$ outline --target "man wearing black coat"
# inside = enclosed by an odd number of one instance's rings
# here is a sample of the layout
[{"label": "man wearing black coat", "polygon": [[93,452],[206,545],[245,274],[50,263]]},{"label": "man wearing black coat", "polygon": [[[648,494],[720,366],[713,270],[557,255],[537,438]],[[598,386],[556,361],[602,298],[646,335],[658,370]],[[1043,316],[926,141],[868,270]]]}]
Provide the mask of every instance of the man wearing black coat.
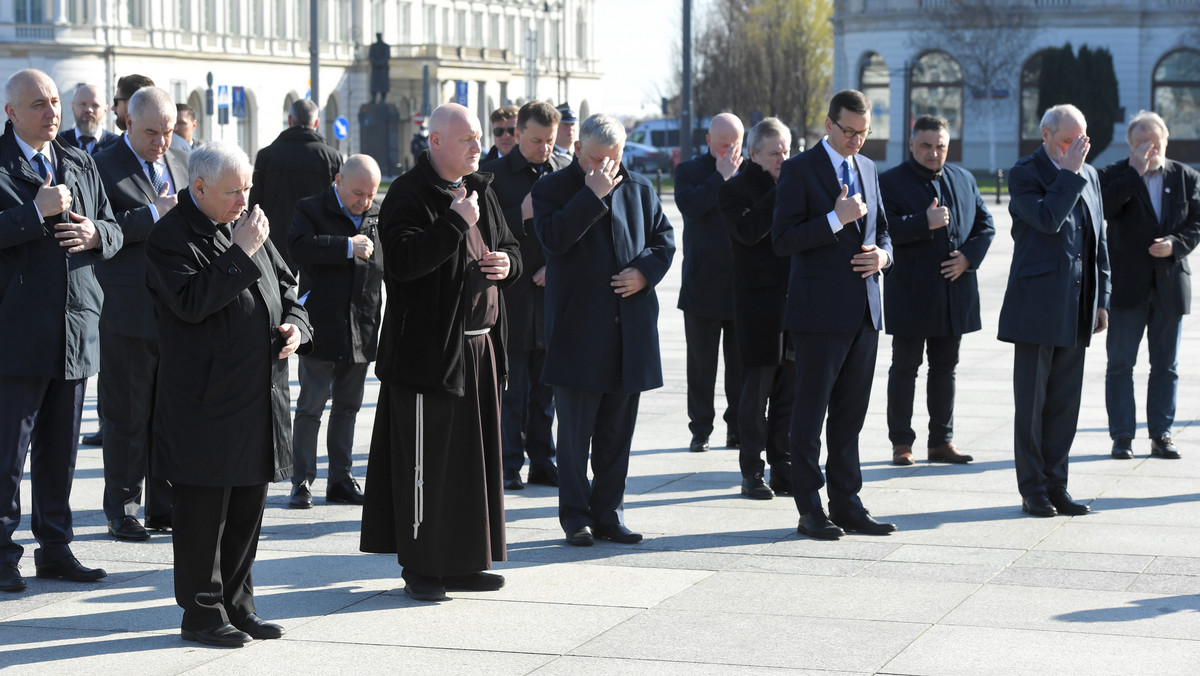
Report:
[{"label": "man wearing black coat", "polygon": [[177,206],[154,227],[146,246],[148,284],[155,303],[160,349],[153,446],[155,474],[173,486],[174,597],[183,610],[182,639],[218,646],[239,646],[252,639],[280,638],[283,628],[256,615],[252,571],[269,483],[291,477],[291,435],[287,360],[290,354],[312,350],[312,330],[303,307],[297,300],[294,278],[268,239],[269,227],[260,208],[245,212],[252,168],[244,152],[231,143],[216,140],[190,153],[191,185],[179,194]]},{"label": "man wearing black coat", "polygon": [[730,240],[717,205],[718,188],[737,172],[742,162],[743,125],[735,115],[723,113],[712,118],[706,139],[709,149],[706,154],[681,163],[675,170],[675,200],[684,220],[681,236],[683,255],[682,279],[678,307],[683,312],[687,353],[688,414],[691,437],[688,448],[694,452],[708,451],[715,416],[713,402],[719,350],[723,345],[726,437],[726,446],[738,446],[738,405],[742,384],[741,365],[733,322],[732,263]]},{"label": "man wearing black coat", "polygon": [[[537,182],[532,192],[536,232],[546,252],[546,321],[547,353],[543,380],[554,387],[558,419],[559,519],[570,545],[591,546],[597,537],[631,545],[643,538],[624,525],[623,500],[640,393],[663,385],[657,325],[659,306],[655,288],[668,270],[675,251],[673,232],[649,180],[626,172],[620,162],[626,134],[622,125],[612,115],[596,114],[582,122],[573,164]],[[594,482],[588,482],[589,449]]]},{"label": "man wearing black coat", "polygon": [[1151,455],[1174,460],[1181,457],[1170,436],[1176,410],[1177,362],[1183,315],[1190,313],[1191,287],[1187,257],[1200,242],[1200,174],[1187,165],[1165,158],[1169,132],[1162,118],[1154,112],[1141,111],[1126,125],[1130,156],[1098,171],[1108,229],[1112,282],[1107,343],[1106,399],[1113,458],[1133,458],[1132,441],[1137,421],[1132,372],[1144,332],[1147,336],[1150,369],[1146,399],[1147,426],[1151,440]]},{"label": "man wearing black coat", "polygon": [[420,601],[445,601],[447,590],[490,591],[503,587],[503,576],[484,572],[506,556],[500,438],[500,388],[506,374],[504,289],[517,280],[521,272],[519,245],[508,230],[498,200],[490,188],[491,176],[477,171],[481,136],[478,121],[464,106],[452,103],[437,107],[430,117],[430,151],[418,158],[417,166],[392,183],[379,213],[387,300],[376,369],[381,385],[369,457],[360,549],[368,553],[396,553],[408,595]]},{"label": "man wearing black coat", "polygon": [[20,489],[27,453],[30,457],[33,513],[31,528],[39,547],[34,556],[38,577],[90,582],[105,576],[105,570],[84,568],[70,551],[73,534],[70,498],[87,376],[96,374],[99,360],[97,341],[102,292],[93,271],[95,263],[116,253],[122,242],[93,160],[84,152],[54,140],[61,112],[56,85],[47,74],[31,69],[15,72],[5,85],[7,122],[0,140],[0,287],[0,385],[0,573],[0,591],[19,592],[27,587],[17,568],[24,549],[12,539],[21,519]]},{"label": "man wearing black coat", "polygon": [[994,237],[994,225],[971,173],[959,167],[945,164],[949,141],[949,125],[942,117],[922,116],[915,121],[909,145],[912,154],[908,161],[882,174],[879,179],[891,239],[896,250],[896,262],[885,280],[884,306],[886,331],[892,335],[892,364],[889,371],[887,413],[893,465],[912,465],[912,445],[917,438],[911,424],[916,379],[924,350],[928,350],[927,402],[929,418],[928,461],[965,464],[974,458],[958,451],[952,442],[956,368],[962,335],[981,329],[980,304],[976,273]]},{"label": "man wearing black coat", "polygon": [[508,228],[520,244],[523,264],[531,273],[505,289],[508,330],[509,383],[503,394],[502,427],[505,489],[523,489],[520,473],[527,453],[530,461],[529,482],[554,486],[558,484],[552,428],[554,415],[553,389],[541,380],[545,359],[544,312],[545,298],[545,254],[533,228],[532,187],[540,178],[569,164],[567,159],[552,154],[559,114],[555,108],[543,102],[529,102],[520,109],[515,121],[517,145],[502,158],[483,164],[480,170],[494,174],[492,188],[500,202]]},{"label": "man wearing black coat", "polygon": [[[105,291],[104,308],[101,318],[100,385],[105,393],[105,405],[102,411],[105,485],[103,505],[110,535],[121,540],[144,541],[150,537],[146,529],[169,530],[171,526],[171,488],[164,480],[154,478],[149,468],[159,350],[153,302],[146,284],[145,242],[157,222],[177,204],[177,192],[188,186],[187,153],[173,147],[171,134],[176,110],[168,92],[155,87],[142,88],[130,98],[126,124],[128,131],[117,144],[97,154],[95,158],[118,224],[124,233],[124,245],[117,255],[97,266],[97,275]],[[146,528],[136,517],[144,495]]]},{"label": "man wearing black coat", "polygon": [[369,363],[375,360],[380,322],[383,264],[378,232],[379,206],[374,200],[382,176],[374,158],[359,154],[350,157],[327,190],[297,203],[290,234],[291,254],[302,270],[299,292],[315,331],[322,338],[310,353],[299,357],[300,392],[296,406],[293,435],[294,474],[289,505],[294,508],[312,508],[311,486],[315,480],[318,435],[325,406],[332,395],[327,441],[329,463],[326,502],[363,504],[361,488],[351,473],[355,421],[362,404]]},{"label": "man wearing black coat", "polygon": [[299,271],[288,250],[288,235],[295,207],[299,200],[317,194],[329,186],[341,167],[342,159],[338,152],[328,145],[316,130],[319,125],[318,106],[310,100],[301,99],[292,104],[288,119],[289,128],[284,131],[268,146],[259,150],[255,157],[253,182],[249,202],[260,206],[266,214],[270,222],[272,242],[283,257],[294,274]]},{"label": "man wearing black coat", "polygon": [[[794,394],[794,353],[783,325],[790,261],[773,250],[770,235],[776,196],[776,181],[789,153],[791,133],[777,118],[766,118],[750,130],[750,162],[743,162],[738,174],[720,186],[718,205],[732,242],[734,327],[739,343],[744,381],[738,411],[739,463],[742,476],[741,495],[753,499],[768,499],[791,492],[789,431]],[[763,450],[771,467],[770,485],[764,479]]]}]

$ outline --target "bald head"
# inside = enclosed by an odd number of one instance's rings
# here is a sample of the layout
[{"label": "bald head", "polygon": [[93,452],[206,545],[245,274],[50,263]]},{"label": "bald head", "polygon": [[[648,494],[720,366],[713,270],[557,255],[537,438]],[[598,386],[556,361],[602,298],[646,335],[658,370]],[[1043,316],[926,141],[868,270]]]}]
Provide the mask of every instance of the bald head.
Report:
[{"label": "bald head", "polygon": [[452,183],[477,170],[480,152],[481,127],[466,107],[453,103],[447,103],[435,109],[429,119],[430,156],[435,169],[442,178]]},{"label": "bald head", "polygon": [[730,113],[722,113],[713,117],[710,122],[706,139],[710,154],[718,159],[735,146],[739,149],[744,132],[743,124],[738,117]]},{"label": "bald head", "polygon": [[39,151],[57,135],[61,112],[61,105],[57,88],[52,79],[43,72],[33,69],[26,69],[14,73],[5,83],[5,111],[13,125],[14,132],[24,141]]},{"label": "bald head", "polygon": [[377,161],[368,155],[356,154],[349,157],[335,177],[334,184],[343,207],[356,216],[362,215],[371,207],[381,180],[381,174]]},{"label": "bald head", "polygon": [[78,87],[75,91],[71,106],[77,132],[77,136],[84,135],[95,137],[99,135],[100,127],[108,110],[101,91],[98,86],[86,84]]}]

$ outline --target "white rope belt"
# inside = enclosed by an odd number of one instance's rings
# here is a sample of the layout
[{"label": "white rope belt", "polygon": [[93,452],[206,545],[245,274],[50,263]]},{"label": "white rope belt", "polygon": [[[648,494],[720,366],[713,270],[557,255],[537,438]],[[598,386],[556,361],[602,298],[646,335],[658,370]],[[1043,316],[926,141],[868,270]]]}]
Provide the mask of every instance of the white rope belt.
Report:
[{"label": "white rope belt", "polygon": [[488,334],[490,332],[490,328],[483,328],[485,329],[471,330],[464,331],[464,335],[469,336],[475,336]]},{"label": "white rope belt", "polygon": [[413,540],[417,539],[420,526],[423,521],[424,501],[424,436],[423,405],[423,394],[416,393],[416,409],[415,426],[416,432],[415,451],[414,486],[414,509]]}]

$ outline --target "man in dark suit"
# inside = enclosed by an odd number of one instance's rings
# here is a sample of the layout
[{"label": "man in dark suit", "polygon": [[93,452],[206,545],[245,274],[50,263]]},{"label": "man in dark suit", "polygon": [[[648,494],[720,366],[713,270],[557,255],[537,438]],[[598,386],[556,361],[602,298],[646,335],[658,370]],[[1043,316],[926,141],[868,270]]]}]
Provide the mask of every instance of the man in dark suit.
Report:
[{"label": "man in dark suit", "polygon": [[83,84],[76,89],[72,102],[72,110],[76,127],[64,131],[59,134],[60,142],[78,147],[88,153],[94,155],[115,143],[120,136],[102,128],[108,109],[99,88],[95,85]]},{"label": "man in dark suit", "polygon": [[[662,386],[661,360],[657,330],[658,300],[654,289],[667,272],[675,250],[671,227],[647,178],[627,173],[620,163],[626,132],[612,115],[596,114],[583,122],[573,164],[535,183],[533,190],[534,224],[546,254],[546,323],[547,353],[543,380],[553,386],[558,417],[559,519],[570,545],[589,546],[595,537],[631,544],[643,539],[624,525],[623,498],[640,392]],[[593,482],[589,487],[587,474],[590,445]]]},{"label": "man in dark suit", "polygon": [[723,343],[726,438],[726,446],[738,446],[738,405],[742,382],[741,365],[734,327],[731,241],[717,204],[718,189],[737,172],[742,162],[743,125],[736,116],[724,112],[712,118],[706,139],[709,149],[707,153],[679,164],[675,172],[675,200],[685,222],[681,235],[683,254],[682,280],[678,308],[683,311],[687,354],[688,417],[691,436],[688,448],[694,452],[708,451],[715,415],[713,402],[719,349]]},{"label": "man in dark suit", "polygon": [[545,300],[545,255],[533,229],[532,187],[540,178],[569,164],[566,159],[552,154],[559,114],[557,110],[545,102],[530,102],[521,107],[515,120],[517,144],[512,152],[497,160],[481,165],[481,171],[493,173],[492,188],[500,202],[508,228],[520,244],[523,264],[530,273],[505,290],[508,330],[509,383],[503,394],[502,423],[504,475],[504,489],[515,490],[524,488],[519,473],[528,454],[530,462],[529,483],[558,486],[558,479],[552,430],[554,412],[553,389],[541,380],[545,359],[544,310]]},{"label": "man in dark suit", "polygon": [[284,131],[268,146],[259,150],[255,158],[253,185],[250,196],[250,203],[259,205],[267,215],[272,229],[271,238],[275,248],[283,255],[294,275],[299,270],[288,250],[288,235],[296,203],[301,199],[317,194],[329,186],[340,169],[342,161],[338,152],[328,145],[316,130],[319,125],[318,106],[310,100],[300,98],[292,106],[288,118],[289,128]]},{"label": "man in dark suit", "polygon": [[517,145],[517,118],[519,109],[513,105],[505,105],[493,111],[489,116],[494,143],[485,156],[480,160],[481,165],[509,155]]},{"label": "man in dark suit", "polygon": [[[857,496],[863,484],[859,459],[859,436],[868,407],[882,318],[879,276],[892,263],[892,249],[874,163],[858,153],[870,132],[871,108],[866,96],[855,90],[842,90],[830,100],[823,142],[785,162],[780,175],[771,237],[776,253],[792,256],[784,326],[792,334],[796,351],[796,395],[792,413],[791,440],[794,497],[800,514],[798,532],[821,539],[837,539],[847,530],[880,535],[895,531],[895,524],[874,521]],[[819,465],[822,427],[826,428],[829,515],[822,508],[819,490],[826,483]]]},{"label": "man in dark suit", "polygon": [[[737,175],[720,185],[718,205],[732,243],[734,332],[738,336],[743,377],[738,410],[739,462],[742,476],[741,495],[753,499],[772,499],[776,493],[791,494],[791,473],[789,431],[794,393],[794,353],[783,326],[790,260],[775,253],[770,238],[776,195],[776,182],[789,153],[791,133],[779,119],[768,117],[752,128],[748,140],[750,162],[743,163]],[[763,450],[771,467],[770,486],[764,480]]]},{"label": "man in dark suit", "polygon": [[1108,258],[1099,181],[1095,169],[1084,162],[1090,147],[1084,115],[1069,103],[1048,108],[1041,121],[1043,145],[1031,155],[1019,160],[1010,173],[1009,191],[1014,249],[1006,292],[999,319],[999,340],[1014,343],[1015,464],[1023,511],[1035,516],[1078,515],[1088,513],[1089,506],[1074,501],[1067,491],[1068,456],[1077,428],[1086,349],[1093,335],[1106,329],[1110,287]]},{"label": "man in dark suit", "polygon": [[102,293],[93,271],[94,263],[117,252],[122,242],[92,158],[81,150],[54,141],[61,113],[57,89],[51,77],[31,68],[14,73],[5,84],[5,111],[9,120],[0,139],[0,281],[0,355],[0,437],[0,591],[19,592],[27,587],[17,568],[24,549],[12,539],[21,518],[20,488],[27,454],[31,455],[32,532],[41,547],[34,553],[38,577],[89,582],[106,576],[105,570],[84,568],[70,551],[73,535],[70,499],[86,380],[98,370],[97,329]]},{"label": "man in dark suit", "polygon": [[979,292],[975,273],[994,238],[994,226],[972,174],[964,169],[945,163],[950,140],[948,123],[942,118],[925,115],[915,121],[909,143],[911,155],[908,161],[882,174],[879,179],[890,234],[896,251],[896,262],[885,280],[884,304],[886,331],[892,335],[892,363],[889,371],[887,413],[893,465],[911,465],[915,434],[912,423],[915,383],[923,352],[928,349],[927,404],[930,425],[926,456],[930,462],[969,463],[973,457],[959,452],[952,442],[956,368],[962,335],[981,329]]},{"label": "man in dark suit", "polygon": [[260,208],[245,212],[252,170],[245,153],[229,142],[216,141],[194,151],[188,160],[192,183],[179,194],[178,205],[155,226],[146,245],[147,279],[155,304],[160,350],[154,429],[154,472],[173,486],[174,597],[183,610],[181,633],[183,640],[233,648],[254,639],[280,638],[283,628],[256,615],[252,575],[268,484],[291,476],[291,436],[287,360],[290,354],[312,350],[312,330],[305,311],[296,299],[295,280],[268,239],[269,227]]},{"label": "man in dark suit", "polygon": [[332,397],[327,440],[329,463],[325,501],[349,504],[363,504],[363,493],[351,473],[355,421],[363,400],[368,366],[376,357],[382,299],[383,263],[379,237],[379,206],[374,200],[381,179],[379,165],[369,155],[351,155],[327,190],[298,202],[292,221],[290,246],[292,257],[303,269],[299,292],[315,332],[322,338],[310,353],[299,358],[299,392],[293,430],[293,489],[288,504],[294,508],[312,508],[311,486],[316,479],[317,441],[326,402]]},{"label": "man in dark suit", "polygon": [[[119,540],[144,541],[150,537],[146,529],[169,530],[171,523],[171,488],[165,481],[153,478],[149,467],[159,350],[153,302],[146,284],[145,242],[157,222],[177,205],[177,191],[188,185],[187,154],[172,147],[174,104],[168,92],[152,86],[140,89],[131,98],[126,121],[127,132],[118,143],[95,156],[116,220],[124,235],[124,245],[118,255],[97,265],[97,275],[105,292],[104,309],[101,315],[100,384],[106,394],[103,415],[105,484],[103,506],[110,535]],[[145,528],[137,519],[146,477],[151,477],[145,487]]]},{"label": "man in dark suit", "polygon": [[1176,408],[1177,360],[1183,315],[1190,313],[1191,272],[1186,258],[1200,242],[1200,173],[1165,156],[1169,131],[1158,113],[1141,111],[1126,125],[1130,156],[1098,171],[1104,209],[1107,218],[1112,279],[1107,346],[1106,399],[1113,458],[1133,458],[1132,443],[1136,424],[1133,370],[1144,331],[1147,336],[1150,368],[1146,402],[1147,420],[1152,455],[1168,459],[1180,458],[1170,436]]}]

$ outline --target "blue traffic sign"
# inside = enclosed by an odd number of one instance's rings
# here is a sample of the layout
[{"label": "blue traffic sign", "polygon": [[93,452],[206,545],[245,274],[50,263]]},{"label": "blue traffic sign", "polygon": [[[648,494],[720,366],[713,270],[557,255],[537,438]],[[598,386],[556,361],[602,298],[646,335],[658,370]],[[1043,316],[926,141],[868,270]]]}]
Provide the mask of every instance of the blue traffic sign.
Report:
[{"label": "blue traffic sign", "polygon": [[347,118],[343,117],[338,117],[334,120],[333,127],[333,131],[334,135],[337,139],[342,140],[348,136],[349,128],[349,124]]},{"label": "blue traffic sign", "polygon": [[234,118],[246,118],[246,103],[244,86],[233,86],[231,89],[231,113]]},{"label": "blue traffic sign", "polygon": [[456,102],[461,105],[468,106],[468,90],[469,82],[467,81],[460,80],[456,82]]}]

